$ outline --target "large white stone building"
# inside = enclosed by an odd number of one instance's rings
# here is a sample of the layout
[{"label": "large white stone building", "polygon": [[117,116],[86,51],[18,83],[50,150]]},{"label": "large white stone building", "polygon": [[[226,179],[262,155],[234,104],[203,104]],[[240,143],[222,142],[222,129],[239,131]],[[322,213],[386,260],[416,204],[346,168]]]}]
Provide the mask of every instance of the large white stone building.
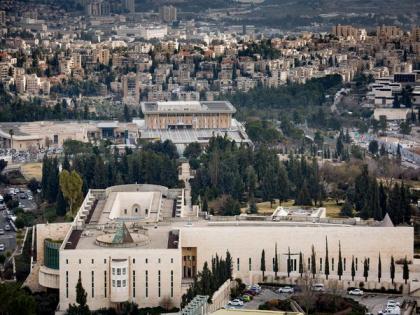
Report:
[{"label": "large white stone building", "polygon": [[[298,222],[267,220],[263,221],[241,220],[241,217],[221,221],[196,218],[175,218],[176,209],[184,207],[183,189],[169,189],[163,186],[134,184],[110,187],[104,190],[90,190],[72,223],[38,225],[36,229],[37,260],[30,276],[38,276],[38,283],[43,287],[60,289],[59,311],[63,311],[76,300],[76,283],[80,277],[87,294],[87,302],[90,308],[117,307],[120,302],[132,301],[143,307],[158,306],[164,300],[170,299],[174,306],[179,306],[182,296],[195,274],[217,254],[223,257],[228,250],[233,258],[233,274],[248,283],[259,283],[262,277],[260,269],[261,253],[265,249],[267,277],[273,278],[273,264],[276,243],[278,248],[279,274],[283,276],[287,274],[287,254],[290,247],[292,268],[291,276],[298,277],[299,252],[303,254],[303,265],[306,270],[311,264],[312,245],[316,253],[317,278],[324,279],[326,239],[328,239],[330,278],[337,278],[339,242],[343,260],[343,283],[355,285],[363,281],[363,263],[366,258],[369,262],[369,281],[377,284],[377,269],[379,252],[382,260],[382,282],[378,285],[383,286],[390,282],[389,268],[391,256],[397,261],[404,259],[413,260],[413,227],[394,227],[388,217],[383,222],[344,224],[319,223],[322,220]],[[402,283],[401,265],[397,265],[395,280],[398,286]],[[355,282],[351,282],[351,265],[354,257],[356,272]]]}]

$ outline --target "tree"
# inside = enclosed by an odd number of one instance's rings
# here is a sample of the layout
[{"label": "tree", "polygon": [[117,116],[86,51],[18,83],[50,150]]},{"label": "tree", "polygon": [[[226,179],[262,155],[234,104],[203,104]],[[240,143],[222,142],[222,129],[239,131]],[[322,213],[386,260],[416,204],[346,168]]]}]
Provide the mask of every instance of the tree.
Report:
[{"label": "tree", "polygon": [[191,142],[193,143],[188,144],[185,149],[183,153],[184,156],[189,159],[196,159],[201,155],[202,151],[201,145],[200,144],[196,142]]},{"label": "tree", "polygon": [[394,258],[395,257],[391,256],[390,269],[390,276],[392,284],[394,283],[395,275],[395,265]]},{"label": "tree", "polygon": [[378,152],[378,148],[379,146],[377,141],[376,140],[373,140],[369,143],[369,147],[368,148],[372,155],[376,155]]},{"label": "tree", "polygon": [[352,256],[352,259],[351,272],[352,281],[354,281],[354,278],[356,274],[355,265],[354,256]]},{"label": "tree", "polygon": [[328,248],[328,241],[326,236],[326,248],[325,261],[325,265],[324,269],[325,267],[324,273],[325,271],[326,278],[328,281],[329,271],[329,265]]},{"label": "tree", "polygon": [[381,280],[382,265],[381,264],[381,256],[379,252],[378,261],[378,282],[382,281]]},{"label": "tree", "polygon": [[339,240],[339,255],[338,259],[337,274],[339,277],[339,279],[340,281],[343,274],[343,265],[341,249],[341,243]]},{"label": "tree", "polygon": [[409,135],[411,132],[411,128],[412,130],[410,123],[406,121],[402,121],[404,122],[401,122],[399,127],[400,129],[400,133],[402,133],[404,135]]},{"label": "tree", "polygon": [[40,185],[39,181],[35,178],[31,178],[28,183],[27,186],[32,193],[35,194],[36,194],[38,189],[39,189]]},{"label": "tree", "polygon": [[353,207],[351,202],[347,199],[341,208],[340,213],[341,216],[349,217],[353,217]]},{"label": "tree", "polygon": [[378,125],[379,129],[383,132],[386,132],[387,128],[387,117],[383,115],[382,115],[379,117],[379,121]]},{"label": "tree", "polygon": [[365,279],[365,281],[367,281],[369,269],[369,266],[367,258],[365,258],[364,261],[364,268],[363,275]]},{"label": "tree", "polygon": [[311,262],[311,271],[313,278],[315,278],[316,272],[316,255],[314,247],[314,245],[312,245]]},{"label": "tree", "polygon": [[70,172],[63,170],[60,175],[60,188],[62,192],[65,199],[69,202],[70,210],[71,214],[74,215],[81,204],[83,200],[83,194],[82,189],[83,181],[79,174],[74,170]]},{"label": "tree", "polygon": [[36,314],[36,303],[34,297],[25,290],[21,289],[19,284],[15,283],[0,283],[0,299],[3,303],[0,303],[0,314],[9,315],[15,314],[34,315]]},{"label": "tree", "polygon": [[275,279],[277,279],[277,274],[279,270],[278,260],[277,243],[275,245],[275,255],[274,259],[273,270],[275,274]]},{"label": "tree", "polygon": [[303,255],[301,251],[299,254],[299,270],[300,276],[302,279],[303,271],[304,273],[303,259]]},{"label": "tree", "polygon": [[403,278],[405,282],[406,285],[409,278],[409,270],[407,258],[406,256],[403,262]]},{"label": "tree", "polygon": [[287,271],[288,277],[290,277],[290,273],[292,268],[292,263],[291,258],[290,247],[288,247],[288,251],[287,266]]},{"label": "tree", "polygon": [[86,305],[87,298],[87,294],[82,285],[80,275],[76,286],[76,301],[78,305],[74,304],[70,304],[67,313],[67,315],[90,315],[91,313],[87,304]]},{"label": "tree", "polygon": [[392,107],[395,108],[400,108],[400,102],[397,94],[395,94],[394,97],[393,103]]},{"label": "tree", "polygon": [[265,251],[263,248],[261,255],[261,260],[260,269],[262,272],[263,280],[264,282],[266,268],[265,259]]}]

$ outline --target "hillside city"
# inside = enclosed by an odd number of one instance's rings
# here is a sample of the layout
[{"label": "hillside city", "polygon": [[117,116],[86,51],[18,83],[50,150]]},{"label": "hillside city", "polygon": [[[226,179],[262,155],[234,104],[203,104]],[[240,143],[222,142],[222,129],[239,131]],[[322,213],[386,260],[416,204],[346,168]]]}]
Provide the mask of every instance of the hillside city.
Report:
[{"label": "hillside city", "polygon": [[1,0],[0,7],[0,314],[178,314],[182,315],[301,314],[420,314],[420,4],[413,0],[390,1],[386,6],[379,1],[269,0]]}]

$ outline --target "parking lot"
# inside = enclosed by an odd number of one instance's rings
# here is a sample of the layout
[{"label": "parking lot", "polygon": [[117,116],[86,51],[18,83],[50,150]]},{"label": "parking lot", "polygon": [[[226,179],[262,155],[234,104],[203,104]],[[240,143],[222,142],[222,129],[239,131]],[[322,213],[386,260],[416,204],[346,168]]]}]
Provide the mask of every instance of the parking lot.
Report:
[{"label": "parking lot", "polygon": [[[378,314],[385,309],[388,301],[392,300],[402,305],[404,301],[404,297],[400,295],[394,295],[375,293],[366,293],[362,296],[358,296],[350,295],[345,291],[336,293],[344,297],[349,297],[357,301],[361,304],[367,307],[369,313],[374,314]],[[277,299],[284,300],[290,298],[291,294],[285,293],[280,293],[276,292],[276,288],[262,288],[259,294],[255,295],[250,302],[245,302],[242,306],[238,306],[226,305],[227,308],[237,309],[241,309],[256,310],[262,304],[268,301]]]}]

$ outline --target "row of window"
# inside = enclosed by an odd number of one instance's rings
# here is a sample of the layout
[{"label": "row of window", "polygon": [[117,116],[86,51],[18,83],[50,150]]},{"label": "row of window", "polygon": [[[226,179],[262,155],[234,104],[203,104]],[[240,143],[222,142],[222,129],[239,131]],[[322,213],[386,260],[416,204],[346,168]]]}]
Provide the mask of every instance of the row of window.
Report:
[{"label": "row of window", "polygon": [[112,268],[112,275],[126,275],[126,268]]},{"label": "row of window", "polygon": [[[123,279],[121,280],[112,280],[112,287],[117,288],[124,288],[128,286],[127,280]],[[95,275],[94,271],[91,271],[91,297],[94,298],[95,296]],[[149,288],[149,273],[147,269],[145,272],[145,297],[148,298]],[[170,275],[170,294],[172,298],[174,295],[174,272],[175,271],[171,270]],[[132,292],[134,299],[136,296],[136,272],[137,271],[133,270],[132,283]],[[158,297],[161,297],[161,272],[162,271],[158,270],[157,278],[158,282]],[[69,296],[69,272],[67,271],[65,272],[66,278],[66,298],[70,297]],[[104,297],[107,298],[107,272],[105,269],[104,274]],[[126,268],[113,268],[112,273],[120,271],[120,273],[124,273]],[[79,277],[81,277],[81,271],[79,271]]]},{"label": "row of window", "polygon": [[[149,263],[149,259],[147,258],[145,258],[145,264],[147,264]],[[137,259],[133,258],[132,261],[133,264],[135,264]],[[174,263],[174,258],[171,258],[170,261],[171,264]],[[82,264],[82,259],[78,259],[78,263],[81,264]],[[91,259],[91,264],[94,264],[95,262],[95,260],[93,259]],[[157,263],[161,263],[161,258],[158,258]],[[66,259],[66,264],[69,264],[69,259]],[[104,264],[108,263],[107,262],[107,259],[104,259]],[[193,257],[192,259],[194,262],[195,258],[194,256],[190,256]],[[188,256],[184,256],[184,260],[185,262],[186,258]],[[191,259],[191,258],[189,259],[190,261]]]}]

